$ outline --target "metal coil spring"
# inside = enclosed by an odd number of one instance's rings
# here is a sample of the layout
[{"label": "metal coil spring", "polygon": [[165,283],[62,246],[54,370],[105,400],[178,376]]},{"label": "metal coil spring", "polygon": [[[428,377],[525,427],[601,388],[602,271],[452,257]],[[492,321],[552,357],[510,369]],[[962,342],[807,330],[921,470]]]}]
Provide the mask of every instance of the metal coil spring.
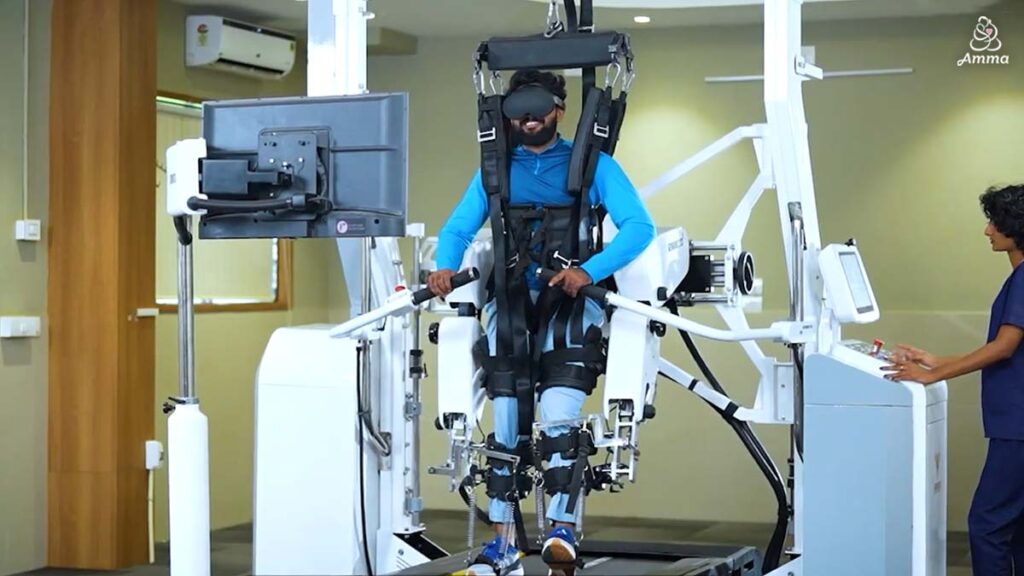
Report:
[{"label": "metal coil spring", "polygon": [[476,495],[476,490],[475,483],[471,482],[468,485],[468,516],[467,539],[467,564],[472,563],[472,551],[475,545]]},{"label": "metal coil spring", "polygon": [[538,481],[534,486],[535,507],[536,511],[536,518],[538,529],[538,542],[542,541],[545,530],[545,506],[544,493],[541,485]]},{"label": "metal coil spring", "polygon": [[511,498],[506,509],[506,512],[504,520],[504,530],[501,551],[502,558],[506,554],[513,535],[514,519],[514,512],[518,507],[518,500],[514,498]]}]

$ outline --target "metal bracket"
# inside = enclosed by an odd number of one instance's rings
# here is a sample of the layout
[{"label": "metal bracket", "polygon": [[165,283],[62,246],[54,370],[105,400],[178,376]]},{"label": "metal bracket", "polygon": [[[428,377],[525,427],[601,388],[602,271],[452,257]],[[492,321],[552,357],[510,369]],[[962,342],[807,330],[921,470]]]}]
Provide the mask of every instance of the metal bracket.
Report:
[{"label": "metal bracket", "polygon": [[405,405],[404,414],[407,421],[411,421],[415,418],[420,416],[422,412],[422,403],[414,400],[406,400]]},{"label": "metal bracket", "polygon": [[819,80],[823,79],[824,75],[823,69],[810,63],[802,56],[797,56],[795,63],[795,70],[796,74],[807,79],[815,79]]},{"label": "metal bracket", "polygon": [[773,366],[772,377],[775,390],[775,403],[773,416],[778,423],[787,424],[794,423],[794,396],[795,392],[793,384],[795,380],[795,367],[793,363],[776,361]]},{"label": "metal bracket", "polygon": [[482,143],[496,140],[496,128],[491,128],[490,130],[484,131],[478,131],[478,142]]},{"label": "metal bracket", "polygon": [[781,335],[777,340],[789,344],[803,344],[812,341],[816,336],[816,327],[814,321],[805,320],[800,321],[782,321],[773,323],[771,328],[780,330]]},{"label": "metal bracket", "polygon": [[414,497],[411,490],[407,489],[404,507],[406,514],[417,514],[423,511],[423,499],[420,497]]}]

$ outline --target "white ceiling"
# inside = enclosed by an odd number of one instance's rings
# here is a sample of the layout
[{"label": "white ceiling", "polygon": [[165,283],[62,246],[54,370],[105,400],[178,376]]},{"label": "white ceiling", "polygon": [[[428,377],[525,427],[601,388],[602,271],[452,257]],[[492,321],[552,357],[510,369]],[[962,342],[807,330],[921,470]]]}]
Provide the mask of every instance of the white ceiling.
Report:
[{"label": "white ceiling", "polygon": [[[546,18],[548,0],[368,0],[369,9],[377,16],[370,23],[370,27],[386,27],[417,36],[479,36],[527,34],[542,31]],[[752,0],[596,0],[595,19],[603,29],[634,29],[642,27],[667,27],[748,24],[760,22],[762,6],[749,5]],[[804,11],[807,21],[935,16],[954,14],[977,14],[1001,0],[806,0]],[[202,11],[233,17],[270,27],[275,27],[301,34],[306,28],[306,2],[299,0],[172,0]],[[633,22],[633,16],[643,14],[652,17],[651,24],[639,25]],[[687,6],[683,8],[664,8],[664,6]]]}]

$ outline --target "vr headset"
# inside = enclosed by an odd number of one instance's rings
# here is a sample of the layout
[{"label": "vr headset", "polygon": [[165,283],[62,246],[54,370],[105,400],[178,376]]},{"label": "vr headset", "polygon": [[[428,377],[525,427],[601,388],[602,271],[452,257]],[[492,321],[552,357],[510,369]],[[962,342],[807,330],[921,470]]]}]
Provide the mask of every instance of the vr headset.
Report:
[{"label": "vr headset", "polygon": [[503,112],[506,117],[513,120],[522,120],[527,118],[542,119],[552,112],[556,107],[565,109],[564,101],[541,86],[537,85],[526,85],[517,89],[505,97],[502,107]]}]

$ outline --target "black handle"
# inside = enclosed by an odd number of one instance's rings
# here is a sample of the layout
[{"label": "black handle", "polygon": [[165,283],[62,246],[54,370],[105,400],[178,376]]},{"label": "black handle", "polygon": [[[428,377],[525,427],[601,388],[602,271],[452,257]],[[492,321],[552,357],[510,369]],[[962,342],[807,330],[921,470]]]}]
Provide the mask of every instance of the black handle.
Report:
[{"label": "black handle", "polygon": [[[580,289],[579,293],[585,296],[593,299],[603,306],[607,304],[608,290],[595,285],[589,285]],[[557,273],[548,269],[538,268],[537,273],[540,278],[545,282],[549,282]]]},{"label": "black handle", "polygon": [[[462,271],[454,275],[451,279],[451,284],[453,290],[474,281],[478,280],[480,275],[478,269],[474,267]],[[415,292],[412,299],[414,305],[418,305],[436,296],[430,288],[424,288]]]}]

